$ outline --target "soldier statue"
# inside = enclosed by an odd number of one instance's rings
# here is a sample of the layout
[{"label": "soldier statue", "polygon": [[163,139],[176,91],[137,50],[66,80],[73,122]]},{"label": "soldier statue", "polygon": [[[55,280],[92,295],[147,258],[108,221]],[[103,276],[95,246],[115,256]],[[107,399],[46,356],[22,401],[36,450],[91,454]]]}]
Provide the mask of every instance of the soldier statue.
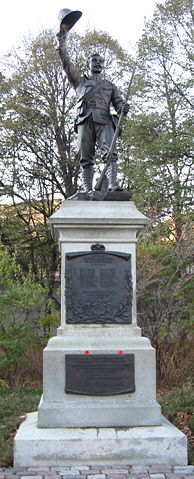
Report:
[{"label": "soldier statue", "polygon": [[[77,116],[75,122],[75,130],[78,134],[79,155],[83,178],[83,183],[86,194],[92,191],[95,158],[95,146],[98,145],[102,155],[102,159],[106,162],[107,157],[115,130],[115,114],[113,117],[110,112],[111,104],[119,115],[122,110],[125,116],[129,110],[129,105],[124,100],[118,88],[111,82],[102,78],[101,74],[104,66],[104,61],[100,54],[96,52],[92,53],[88,59],[88,64],[91,74],[89,77],[85,75],[81,76],[78,70],[71,61],[67,49],[66,40],[68,31],[77,20],[75,14],[81,14],[81,12],[74,12],[65,8],[61,12],[62,19],[60,31],[57,36],[59,41],[59,54],[65,71],[69,81],[76,91],[78,100],[77,105]],[[115,149],[112,155],[111,161],[106,171],[106,176],[108,180],[108,190],[123,190],[117,184],[117,154]]]}]

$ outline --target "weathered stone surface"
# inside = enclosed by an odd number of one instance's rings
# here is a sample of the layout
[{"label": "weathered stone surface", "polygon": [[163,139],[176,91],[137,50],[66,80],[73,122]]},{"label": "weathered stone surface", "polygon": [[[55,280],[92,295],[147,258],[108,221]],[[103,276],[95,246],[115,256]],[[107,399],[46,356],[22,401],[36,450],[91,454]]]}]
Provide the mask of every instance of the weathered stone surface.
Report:
[{"label": "weathered stone surface", "polygon": [[27,415],[27,419],[21,425],[15,439],[15,466],[18,467],[34,465],[39,466],[52,466],[54,461],[56,466],[62,466],[69,465],[70,461],[75,466],[79,464],[86,465],[90,464],[101,465],[117,464],[122,465],[131,463],[133,465],[147,465],[148,463],[157,464],[160,459],[161,463],[181,465],[187,464],[187,445],[185,435],[167,421],[163,420],[162,426],[148,427],[120,428],[102,428],[97,429],[93,428],[73,429],[74,428],[42,429],[37,427],[37,413],[32,413]]}]

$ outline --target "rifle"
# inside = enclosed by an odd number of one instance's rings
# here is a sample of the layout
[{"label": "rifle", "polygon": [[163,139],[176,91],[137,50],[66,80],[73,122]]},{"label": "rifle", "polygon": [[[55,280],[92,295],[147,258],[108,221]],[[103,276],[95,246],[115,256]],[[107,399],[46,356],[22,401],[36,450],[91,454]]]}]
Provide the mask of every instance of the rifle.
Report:
[{"label": "rifle", "polygon": [[132,73],[127,92],[124,104],[123,104],[119,118],[110,147],[109,151],[106,158],[106,163],[100,176],[96,183],[95,188],[96,192],[101,190],[105,174],[112,160],[112,156],[115,149],[117,139],[119,135],[120,131],[121,124],[123,120],[124,115],[124,111],[123,110],[125,106],[127,103],[129,97],[134,76],[135,72],[135,68],[134,66]]}]

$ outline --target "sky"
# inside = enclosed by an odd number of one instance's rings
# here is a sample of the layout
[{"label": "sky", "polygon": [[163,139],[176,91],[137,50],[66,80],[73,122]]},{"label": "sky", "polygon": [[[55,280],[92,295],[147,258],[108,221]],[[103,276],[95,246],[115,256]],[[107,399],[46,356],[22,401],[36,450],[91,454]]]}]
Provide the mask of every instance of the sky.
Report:
[{"label": "sky", "polygon": [[5,54],[14,47],[17,47],[22,41],[23,36],[28,36],[28,34],[36,35],[44,29],[51,28],[57,31],[59,30],[58,14],[61,9],[66,8],[82,11],[82,16],[73,29],[78,33],[83,34],[86,28],[94,28],[105,31],[111,35],[114,39],[117,39],[121,46],[127,49],[129,45],[134,45],[140,36],[143,28],[144,21],[144,17],[151,18],[153,13],[156,0],[122,0],[115,2],[112,0],[68,0],[67,4],[59,0],[50,1],[48,0],[34,0],[30,2],[23,0],[3,0],[1,7],[0,24],[0,56]]}]

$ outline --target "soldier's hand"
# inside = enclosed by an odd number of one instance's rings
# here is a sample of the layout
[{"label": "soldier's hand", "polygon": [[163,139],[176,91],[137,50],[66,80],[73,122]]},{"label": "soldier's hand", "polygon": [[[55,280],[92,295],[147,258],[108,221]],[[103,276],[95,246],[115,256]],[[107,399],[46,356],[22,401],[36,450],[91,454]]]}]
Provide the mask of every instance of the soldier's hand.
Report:
[{"label": "soldier's hand", "polygon": [[123,112],[125,116],[128,114],[130,107],[131,106],[127,103],[124,103],[122,107]]}]

